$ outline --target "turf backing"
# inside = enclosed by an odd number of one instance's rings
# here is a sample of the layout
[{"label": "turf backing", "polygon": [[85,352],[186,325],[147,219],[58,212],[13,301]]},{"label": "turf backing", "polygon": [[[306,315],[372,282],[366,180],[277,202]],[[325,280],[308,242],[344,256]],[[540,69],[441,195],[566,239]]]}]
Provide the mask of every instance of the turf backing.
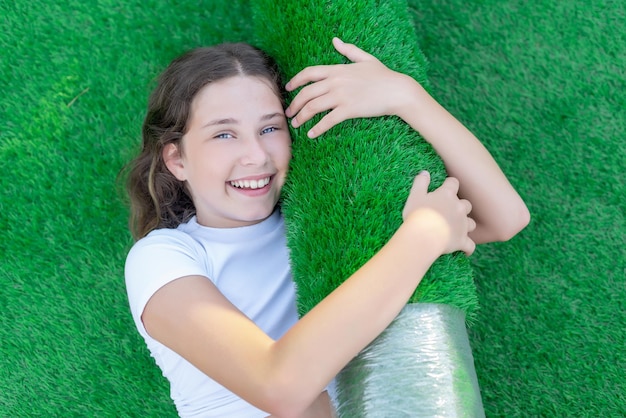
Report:
[{"label": "turf backing", "polygon": [[[497,417],[558,416],[618,417],[626,415],[625,367],[626,315],[624,195],[626,27],[625,4],[617,1],[479,1],[411,1],[420,46],[431,62],[429,76],[433,93],[484,141],[530,206],[534,221],[522,234],[509,243],[483,246],[473,258],[481,307],[471,338],[487,416]],[[123,285],[123,262],[130,240],[126,227],[126,209],[114,182],[119,170],[137,148],[145,102],[155,75],[175,56],[190,47],[251,37],[248,2],[178,1],[175,6],[158,0],[115,2],[100,0],[19,2],[0,1],[0,309],[0,416],[175,416],[166,383],[148,355],[130,320]]]}]

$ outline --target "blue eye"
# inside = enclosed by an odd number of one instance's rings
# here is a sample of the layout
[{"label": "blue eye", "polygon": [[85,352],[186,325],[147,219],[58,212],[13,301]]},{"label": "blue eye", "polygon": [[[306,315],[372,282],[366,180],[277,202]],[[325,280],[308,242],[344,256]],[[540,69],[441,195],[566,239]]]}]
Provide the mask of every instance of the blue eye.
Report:
[{"label": "blue eye", "polygon": [[276,127],[270,127],[263,129],[261,132],[262,135],[265,134],[273,132],[279,129]]},{"label": "blue eye", "polygon": [[213,138],[220,139],[227,139],[232,138],[232,135],[228,133],[221,133],[217,135]]}]

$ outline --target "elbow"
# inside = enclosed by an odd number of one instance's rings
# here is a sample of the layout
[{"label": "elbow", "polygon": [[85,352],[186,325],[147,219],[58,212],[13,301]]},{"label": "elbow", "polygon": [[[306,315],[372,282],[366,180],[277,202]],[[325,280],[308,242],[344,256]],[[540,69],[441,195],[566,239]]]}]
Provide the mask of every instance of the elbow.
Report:
[{"label": "elbow", "polygon": [[254,379],[256,383],[251,390],[250,402],[260,409],[276,418],[301,418],[304,414],[308,414],[312,405],[317,403],[327,384],[320,380],[323,376],[319,378],[310,375],[300,363],[298,356],[290,355],[291,351],[279,344],[274,343],[268,355],[266,366],[261,368],[259,373],[254,375],[259,379]]},{"label": "elbow", "polygon": [[497,241],[509,241],[527,226],[530,222],[531,215],[526,205],[520,200],[516,207],[512,208],[504,223],[503,223],[498,234]]},{"label": "elbow", "polygon": [[282,395],[278,394],[271,394],[267,393],[264,399],[264,407],[260,408],[265,412],[271,414],[271,417],[282,418],[297,418],[302,416],[307,407],[302,405],[298,405],[298,402],[290,399],[288,394],[283,393]]},{"label": "elbow", "polygon": [[265,412],[271,414],[271,417],[282,418],[296,418],[300,416],[304,410],[294,407],[293,403],[283,398],[277,398],[269,394],[265,399],[265,407],[260,408]]},{"label": "elbow", "polygon": [[509,241],[528,225],[530,221],[530,214],[525,204],[520,199],[520,203],[513,207],[509,207],[505,210],[501,211],[501,216],[496,215],[491,217],[490,222],[483,221],[478,223],[476,230],[472,232],[470,236],[476,244],[480,244],[494,242],[502,242]]},{"label": "elbow", "polygon": [[296,418],[301,417],[311,402],[303,398],[301,392],[294,390],[295,386],[294,381],[290,379],[282,379],[277,377],[267,379],[263,388],[259,408],[277,418]]}]

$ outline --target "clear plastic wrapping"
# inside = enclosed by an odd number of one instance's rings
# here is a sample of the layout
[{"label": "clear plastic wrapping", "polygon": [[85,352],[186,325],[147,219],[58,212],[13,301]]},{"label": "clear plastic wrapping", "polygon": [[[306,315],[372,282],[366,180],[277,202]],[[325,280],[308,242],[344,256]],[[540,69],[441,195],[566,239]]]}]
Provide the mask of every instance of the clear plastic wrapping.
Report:
[{"label": "clear plastic wrapping", "polygon": [[417,303],[407,305],[385,331],[346,366],[338,376],[336,399],[339,418],[460,417],[484,417],[484,413],[463,311],[450,305]]}]

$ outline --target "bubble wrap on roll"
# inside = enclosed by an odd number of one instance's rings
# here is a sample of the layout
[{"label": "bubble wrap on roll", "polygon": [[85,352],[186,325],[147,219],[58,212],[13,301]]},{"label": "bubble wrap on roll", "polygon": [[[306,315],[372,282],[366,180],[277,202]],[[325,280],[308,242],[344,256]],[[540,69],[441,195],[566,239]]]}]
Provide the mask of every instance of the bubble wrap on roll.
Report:
[{"label": "bubble wrap on roll", "polygon": [[442,304],[415,303],[407,305],[385,331],[346,366],[337,377],[337,387],[336,400],[339,418],[464,417],[485,417],[465,323],[465,315],[460,309]]}]

